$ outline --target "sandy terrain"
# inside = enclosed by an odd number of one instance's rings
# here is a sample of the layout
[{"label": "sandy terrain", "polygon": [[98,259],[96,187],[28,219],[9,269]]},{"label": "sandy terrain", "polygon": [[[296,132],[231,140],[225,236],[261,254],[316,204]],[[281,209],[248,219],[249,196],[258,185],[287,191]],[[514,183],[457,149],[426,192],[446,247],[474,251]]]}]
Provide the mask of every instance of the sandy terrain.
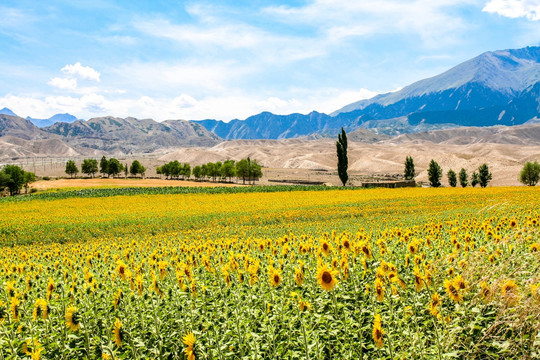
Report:
[{"label": "sandy terrain", "polygon": [[202,182],[175,180],[145,179],[109,179],[105,178],[83,179],[62,179],[46,181],[42,180],[36,182],[32,184],[32,187],[39,190],[56,189],[54,188],[87,187],[115,186],[122,187],[153,187],[176,186],[192,187],[221,186],[238,186],[237,184]]},{"label": "sandy terrain", "polygon": [[[383,142],[375,144],[366,144],[349,142],[349,168],[353,184],[358,185],[362,178],[376,174],[402,174],[405,157],[409,155],[413,157],[418,175],[417,181],[427,181],[427,168],[431,159],[435,159],[443,169],[443,183],[446,183],[446,173],[450,168],[457,172],[464,167],[470,174],[482,164],[487,162],[493,175],[492,186],[520,185],[517,179],[519,172],[526,161],[540,160],[540,145],[532,146],[482,143],[466,145],[439,144],[423,141],[415,141],[406,143]],[[310,141],[292,140],[258,140],[254,141],[234,141],[224,142],[208,149],[179,149],[160,157],[163,162],[175,159],[193,164],[228,159],[240,159],[250,156],[266,167],[265,179],[282,178],[300,179],[314,181],[322,181],[337,185],[339,181],[336,172],[336,157],[335,142],[330,140],[314,140]]]},{"label": "sandy terrain", "polygon": [[[429,141],[418,139],[400,143],[392,141],[385,141],[373,144],[349,142],[349,171],[351,183],[359,186],[364,179],[378,175],[402,174],[405,157],[409,155],[413,157],[418,175],[417,181],[427,181],[427,167],[431,159],[435,159],[443,169],[443,184],[446,184],[446,173],[450,168],[457,172],[464,167],[470,174],[483,163],[487,163],[493,174],[492,186],[520,185],[517,178],[520,171],[526,161],[540,160],[540,145],[523,145],[484,143],[478,143],[465,145],[449,144],[435,144]],[[156,177],[155,168],[170,160],[177,160],[183,163],[189,163],[193,166],[209,162],[221,161],[229,159],[238,160],[249,156],[264,166],[261,184],[276,183],[270,180],[291,180],[316,181],[338,186],[339,182],[336,171],[336,156],[335,141],[326,139],[316,140],[288,139],[290,140],[243,140],[227,141],[210,148],[186,148],[172,149],[151,154],[135,155],[118,159],[124,164],[129,164],[136,158],[147,168],[146,177]],[[74,159],[79,167],[84,157],[74,157],[52,158],[43,157],[18,160],[17,164],[39,176],[65,177],[65,164],[68,159]],[[105,180],[97,185],[80,185],[74,180],[65,180],[65,183],[47,182],[34,184],[36,188],[62,186],[88,186],[149,184],[141,186],[156,186],[183,185],[188,186],[189,182],[180,181],[123,179]],[[90,184],[92,180],[84,180],[83,184]],[[194,182],[198,187],[202,183]]]}]

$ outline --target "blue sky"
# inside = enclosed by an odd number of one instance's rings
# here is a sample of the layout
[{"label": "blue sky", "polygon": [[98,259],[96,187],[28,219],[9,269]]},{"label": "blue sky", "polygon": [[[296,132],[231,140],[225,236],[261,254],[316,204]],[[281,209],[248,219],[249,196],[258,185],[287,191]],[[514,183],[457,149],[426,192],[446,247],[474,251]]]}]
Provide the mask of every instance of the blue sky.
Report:
[{"label": "blue sky", "polygon": [[157,120],[213,118],[227,120],[246,117],[265,110],[281,114],[312,111],[331,112],[349,103],[381,93],[394,90],[426,77],[433,76],[485,51],[540,45],[540,0],[394,0],[232,1],[50,0],[1,0],[0,6],[0,107],[8,107],[21,116],[47,118],[56,113],[68,112],[84,119],[103,115],[149,117]]}]

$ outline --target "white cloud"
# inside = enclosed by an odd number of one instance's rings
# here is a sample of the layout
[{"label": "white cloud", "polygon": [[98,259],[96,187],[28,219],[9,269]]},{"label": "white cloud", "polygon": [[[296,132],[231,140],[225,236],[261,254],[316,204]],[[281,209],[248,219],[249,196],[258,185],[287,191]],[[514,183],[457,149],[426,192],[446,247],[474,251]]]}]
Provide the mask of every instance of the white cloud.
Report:
[{"label": "white cloud", "polygon": [[158,94],[168,94],[182,92],[190,92],[198,94],[212,92],[212,93],[228,91],[229,85],[251,73],[254,69],[248,64],[243,64],[239,65],[233,62],[228,61],[209,63],[204,63],[201,61],[188,61],[183,63],[166,63],[162,62],[154,63],[138,63],[125,64],[113,70],[118,83],[120,83],[122,88],[139,89],[145,93]]},{"label": "white cloud", "polygon": [[465,30],[469,25],[460,17],[451,13],[450,8],[474,3],[478,0],[408,0],[364,0],[360,1],[338,0],[316,0],[303,6],[297,7],[282,6],[274,7],[269,7],[264,10],[266,14],[274,17],[276,21],[282,21],[289,24],[296,24],[300,23],[320,29],[331,39],[338,40],[348,37],[365,36],[380,34],[414,34],[420,36],[426,46],[439,47],[450,41],[454,41],[457,32]]},{"label": "white cloud", "polygon": [[291,89],[295,96],[287,97],[266,96],[254,93],[239,93],[216,96],[207,96],[199,98],[183,93],[172,98],[168,97],[159,98],[146,96],[134,97],[119,97],[115,94],[105,96],[97,93],[90,93],[78,96],[20,96],[8,95],[0,98],[0,103],[23,116],[30,116],[36,118],[47,118],[55,114],[68,112],[80,118],[88,119],[93,117],[109,115],[120,117],[133,116],[139,118],[152,118],[159,121],[170,119],[180,119],[193,120],[209,118],[213,118],[227,121],[236,118],[243,119],[264,111],[270,111],[277,114],[306,113],[316,110],[329,113],[351,102],[370,97],[377,93],[363,89],[355,91],[342,91],[338,89],[324,89],[320,90],[302,89]]},{"label": "white cloud", "polygon": [[100,73],[94,69],[88,66],[82,66],[80,62],[78,62],[72,65],[67,65],[62,68],[61,71],[67,74],[76,76],[82,79],[95,81],[98,82],[100,81]]},{"label": "white cloud", "polygon": [[77,85],[77,80],[73,78],[64,78],[54,77],[47,83],[50,85],[56,87],[60,89],[68,90],[72,90],[76,89]]},{"label": "white cloud", "polygon": [[210,54],[216,54],[216,48],[226,52],[234,52],[249,51],[251,55],[247,57],[251,63],[256,60],[266,63],[287,63],[316,57],[326,54],[326,47],[322,39],[288,35],[279,35],[248,24],[231,22],[227,19],[223,18],[219,20],[203,16],[196,25],[172,24],[169,20],[159,19],[138,20],[133,23],[134,28],[144,34],[154,37],[172,40],[180,44],[189,45],[202,53],[208,58]]},{"label": "white cloud", "polygon": [[485,6],[482,11],[490,13],[494,13],[511,18],[518,18],[523,17],[535,21],[540,20],[540,0],[490,0]]}]

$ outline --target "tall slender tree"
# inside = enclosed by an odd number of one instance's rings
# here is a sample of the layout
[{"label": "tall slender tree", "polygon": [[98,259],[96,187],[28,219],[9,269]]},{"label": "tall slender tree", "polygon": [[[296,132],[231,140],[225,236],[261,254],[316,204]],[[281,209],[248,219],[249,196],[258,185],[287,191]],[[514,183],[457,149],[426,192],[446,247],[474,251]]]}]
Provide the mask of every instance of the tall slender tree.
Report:
[{"label": "tall slender tree", "polygon": [[427,169],[428,174],[428,178],[431,187],[440,187],[441,185],[440,181],[442,177],[442,169],[437,162],[432,159],[429,164],[428,171]]},{"label": "tall slender tree", "polygon": [[483,188],[487,187],[488,183],[492,180],[492,174],[489,170],[488,164],[484,163],[478,169],[478,178],[480,186]]},{"label": "tall slender tree", "polygon": [[407,180],[412,180],[414,179],[416,175],[415,171],[415,167],[413,159],[411,156],[407,156],[405,162],[404,174],[404,178]]},{"label": "tall slender tree", "polygon": [[457,183],[457,174],[451,168],[447,173],[448,181],[450,186],[452,187],[456,187]]},{"label": "tall slender tree", "polygon": [[338,168],[338,175],[344,187],[348,180],[348,174],[347,172],[348,168],[347,145],[348,147],[347,141],[347,137],[344,129],[341,127],[341,132],[338,136],[338,140],[336,143],[338,162],[337,166]]},{"label": "tall slender tree", "polygon": [[465,169],[463,168],[462,168],[459,173],[459,180],[460,184],[462,187],[466,187],[468,184],[468,175]]}]

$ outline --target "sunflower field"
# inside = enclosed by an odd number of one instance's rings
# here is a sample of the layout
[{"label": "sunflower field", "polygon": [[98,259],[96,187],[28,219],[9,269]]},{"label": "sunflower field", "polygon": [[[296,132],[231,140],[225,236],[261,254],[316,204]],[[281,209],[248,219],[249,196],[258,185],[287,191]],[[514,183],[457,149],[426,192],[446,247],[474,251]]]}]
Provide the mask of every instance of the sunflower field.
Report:
[{"label": "sunflower field", "polygon": [[539,359],[540,351],[540,191],[534,188],[512,188],[325,190],[269,189],[164,193],[154,190],[104,190],[94,193],[26,197],[24,201],[0,200],[0,359],[448,359]]}]

